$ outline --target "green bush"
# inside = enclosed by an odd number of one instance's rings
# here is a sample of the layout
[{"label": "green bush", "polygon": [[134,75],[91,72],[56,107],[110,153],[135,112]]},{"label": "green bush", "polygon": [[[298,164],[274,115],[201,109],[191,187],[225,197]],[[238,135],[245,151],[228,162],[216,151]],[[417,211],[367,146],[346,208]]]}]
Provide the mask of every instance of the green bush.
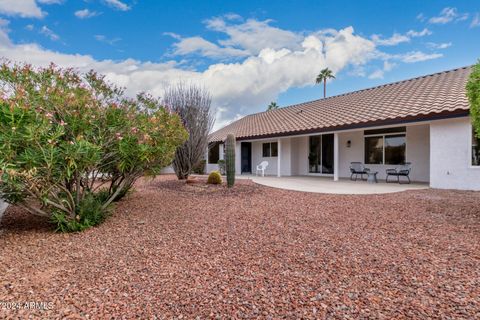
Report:
[{"label": "green bush", "polygon": [[478,137],[480,137],[480,59],[473,68],[466,86],[467,91],[467,95],[470,105],[470,113],[472,121],[472,124]]},{"label": "green bush", "polygon": [[108,213],[107,209],[102,208],[104,201],[101,197],[105,194],[100,194],[100,196],[92,194],[88,194],[78,205],[76,215],[74,219],[69,219],[65,212],[55,210],[52,215],[51,220],[56,226],[56,231],[65,232],[75,232],[82,231],[90,227],[98,225],[104,221]]},{"label": "green bush", "polygon": [[[135,99],[125,98],[122,90],[106,82],[103,77],[93,72],[82,74],[70,69],[61,69],[54,66],[35,69],[28,65],[18,65],[2,64],[0,68],[0,166],[1,174],[0,193],[7,202],[24,208],[33,214],[51,217],[60,224],[59,231],[80,230],[89,225],[96,225],[110,204],[127,194],[136,180],[143,175],[154,175],[172,162],[177,147],[185,141],[187,134],[179,117],[169,110],[161,106],[159,100],[141,93]],[[101,209],[90,210],[93,205],[90,197],[94,197],[101,205]],[[96,196],[101,191],[102,196]]]},{"label": "green bush", "polygon": [[222,184],[222,179],[221,175],[219,171],[212,171],[209,175],[207,180],[207,184]]},{"label": "green bush", "polygon": [[206,166],[206,162],[205,160],[201,160],[194,166],[193,171],[194,173],[199,174],[204,174],[205,172]]}]

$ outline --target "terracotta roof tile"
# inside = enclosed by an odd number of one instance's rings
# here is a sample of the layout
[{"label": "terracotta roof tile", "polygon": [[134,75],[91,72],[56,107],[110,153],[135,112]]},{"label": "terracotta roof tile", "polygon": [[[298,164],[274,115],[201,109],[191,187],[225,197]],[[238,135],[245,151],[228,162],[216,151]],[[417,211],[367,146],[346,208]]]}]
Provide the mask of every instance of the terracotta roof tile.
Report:
[{"label": "terracotta roof tile", "polygon": [[457,69],[397,82],[327,98],[299,104],[274,110],[249,115],[232,123],[208,136],[210,141],[221,141],[225,139],[227,134],[232,133],[239,139],[251,139],[279,135],[291,135],[309,132],[322,131],[366,125],[364,126],[379,124],[387,121],[412,119],[416,117],[428,118],[449,113],[466,112],[470,109],[465,92],[466,83],[472,67],[465,67]]}]

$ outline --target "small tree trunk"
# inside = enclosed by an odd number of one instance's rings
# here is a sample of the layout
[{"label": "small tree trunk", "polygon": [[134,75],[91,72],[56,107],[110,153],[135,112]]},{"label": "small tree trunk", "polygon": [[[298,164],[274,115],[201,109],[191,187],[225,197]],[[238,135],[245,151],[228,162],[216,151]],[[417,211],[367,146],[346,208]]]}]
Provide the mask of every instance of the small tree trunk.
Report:
[{"label": "small tree trunk", "polygon": [[324,98],[326,98],[326,79],[324,79]]}]

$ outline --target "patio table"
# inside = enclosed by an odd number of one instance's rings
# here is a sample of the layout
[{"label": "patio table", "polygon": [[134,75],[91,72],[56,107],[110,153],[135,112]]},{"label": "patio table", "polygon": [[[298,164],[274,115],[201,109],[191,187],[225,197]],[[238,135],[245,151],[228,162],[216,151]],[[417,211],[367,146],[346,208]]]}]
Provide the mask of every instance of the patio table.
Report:
[{"label": "patio table", "polygon": [[378,171],[370,171],[366,174],[368,174],[367,182],[370,183],[378,183],[377,177]]}]

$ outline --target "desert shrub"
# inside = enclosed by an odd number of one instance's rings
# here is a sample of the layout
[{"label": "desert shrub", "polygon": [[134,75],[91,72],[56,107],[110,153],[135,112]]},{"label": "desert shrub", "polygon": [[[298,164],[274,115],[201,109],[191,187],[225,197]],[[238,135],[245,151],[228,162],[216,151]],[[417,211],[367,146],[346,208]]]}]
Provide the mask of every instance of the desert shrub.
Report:
[{"label": "desert shrub", "polygon": [[193,171],[194,173],[199,174],[204,174],[206,169],[206,160],[201,160],[194,166]]},{"label": "desert shrub", "polygon": [[207,184],[221,184],[222,182],[222,178],[220,172],[216,171],[212,171],[209,175],[207,180]]},{"label": "desert shrub", "polygon": [[203,88],[196,85],[188,85],[181,83],[166,89],[163,99],[164,105],[179,115],[188,133],[188,138],[182,145],[177,148],[172,165],[178,179],[187,179],[192,172],[194,167],[204,156],[208,146],[208,135],[213,126],[214,120],[214,114],[211,108],[211,96],[209,92]]},{"label": "desert shrub", "polygon": [[[178,116],[161,106],[158,100],[141,93],[134,100],[123,97],[123,90],[108,83],[100,76],[93,72],[82,74],[70,69],[61,69],[53,66],[35,69],[27,65],[16,65],[2,64],[0,68],[0,162],[1,176],[0,191],[7,202],[21,206],[33,214],[52,217],[61,231],[79,230],[86,226],[95,225],[112,201],[119,199],[129,191],[136,179],[143,175],[154,175],[173,160],[177,147],[185,141],[187,134]],[[93,202],[101,204],[101,208],[92,210]],[[101,197],[96,195],[102,190]]]}]

